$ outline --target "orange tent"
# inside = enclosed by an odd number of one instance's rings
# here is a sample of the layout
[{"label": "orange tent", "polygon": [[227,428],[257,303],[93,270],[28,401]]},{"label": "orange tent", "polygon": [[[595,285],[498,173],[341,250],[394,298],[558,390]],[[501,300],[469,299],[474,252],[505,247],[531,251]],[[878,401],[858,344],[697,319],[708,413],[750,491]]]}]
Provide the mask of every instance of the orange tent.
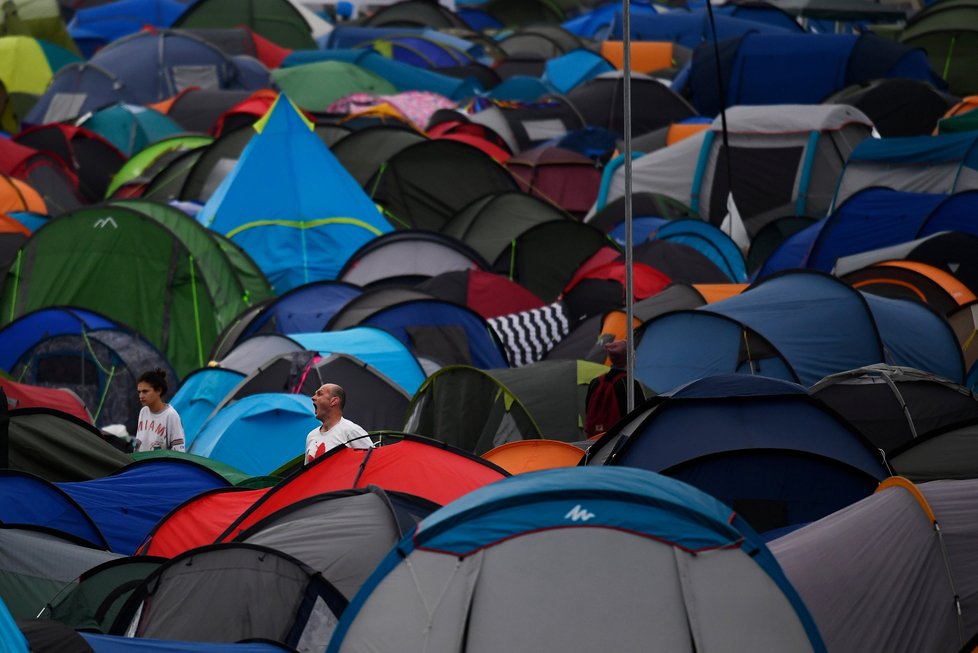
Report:
[{"label": "orange tent", "polygon": [[46,204],[40,194],[25,182],[5,175],[0,175],[0,213],[5,213],[19,211],[29,211],[34,213],[47,214]]},{"label": "orange tent", "polygon": [[552,440],[524,440],[503,444],[483,454],[482,457],[512,474],[516,474],[560,467],[571,467],[576,466],[585,453],[582,449],[564,442]]},{"label": "orange tent", "polygon": [[917,301],[927,305],[942,315],[947,315],[962,305],[973,301],[977,298],[972,291],[950,273],[938,268],[924,263],[900,260],[882,262],[844,275],[841,279],[857,290]]},{"label": "orange tent", "polygon": [[[676,63],[674,55],[674,44],[670,42],[641,42],[633,41],[630,48],[631,60],[631,69],[636,72],[646,73],[674,66]],[[612,64],[617,70],[622,70],[624,65],[624,50],[622,41],[603,41],[600,47],[600,54]]]},{"label": "orange tent", "polygon": [[933,266],[924,263],[900,260],[879,263],[880,266],[895,267],[915,271],[941,286],[956,302],[958,306],[974,301],[978,298],[968,287],[951,274]]},{"label": "orange tent", "polygon": [[748,288],[748,284],[694,284],[693,288],[698,291],[705,301],[710,304],[738,295]]}]

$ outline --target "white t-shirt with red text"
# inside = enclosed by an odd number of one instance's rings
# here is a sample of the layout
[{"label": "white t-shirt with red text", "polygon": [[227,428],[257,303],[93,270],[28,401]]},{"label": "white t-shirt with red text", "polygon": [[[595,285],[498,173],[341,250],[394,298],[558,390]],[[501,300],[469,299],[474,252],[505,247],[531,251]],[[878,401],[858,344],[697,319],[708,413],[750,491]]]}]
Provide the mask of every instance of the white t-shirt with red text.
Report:
[{"label": "white t-shirt with red text", "polygon": [[185,452],[185,435],[179,415],[171,405],[167,404],[163,411],[156,413],[152,412],[148,406],[144,406],[139,413],[134,451],[149,451],[163,449],[168,449],[181,452]]},{"label": "white t-shirt with red text", "polygon": [[306,437],[306,451],[304,463],[308,463],[335,447],[342,444],[352,448],[367,449],[374,445],[363,428],[351,421],[342,417],[333,427],[326,431],[322,431],[321,428],[314,428]]}]

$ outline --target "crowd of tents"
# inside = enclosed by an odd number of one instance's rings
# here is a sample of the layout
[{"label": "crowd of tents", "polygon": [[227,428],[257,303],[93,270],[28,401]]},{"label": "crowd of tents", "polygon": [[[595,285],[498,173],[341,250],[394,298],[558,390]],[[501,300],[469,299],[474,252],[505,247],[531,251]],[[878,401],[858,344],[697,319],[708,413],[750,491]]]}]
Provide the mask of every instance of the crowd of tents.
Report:
[{"label": "crowd of tents", "polygon": [[[308,0],[4,0],[0,26],[0,651],[272,653],[278,651],[892,651],[948,653],[978,650],[978,15],[978,0],[643,2],[601,4],[593,0],[326,2]],[[131,452],[139,410],[136,379],[158,367],[175,383],[168,400],[182,417],[188,451]],[[371,432],[375,448],[338,448],[303,466],[306,433],[318,425],[309,396],[327,381],[346,388],[345,416]],[[634,332],[634,409],[629,412],[621,344]],[[636,303],[624,307],[629,277]]]}]

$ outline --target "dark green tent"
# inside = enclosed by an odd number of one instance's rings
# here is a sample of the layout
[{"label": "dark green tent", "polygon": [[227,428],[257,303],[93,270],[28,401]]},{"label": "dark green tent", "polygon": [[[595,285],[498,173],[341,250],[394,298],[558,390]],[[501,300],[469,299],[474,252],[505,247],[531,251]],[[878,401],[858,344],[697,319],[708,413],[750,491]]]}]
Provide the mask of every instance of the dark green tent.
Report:
[{"label": "dark green tent", "polygon": [[369,193],[371,188],[366,184],[388,159],[407,147],[426,140],[425,136],[417,132],[390,125],[377,125],[350,133],[341,139],[331,147],[332,153],[361,186]]},{"label": "dark green tent", "polygon": [[586,361],[556,360],[532,364],[520,368],[483,370],[467,366],[451,366],[443,368],[427,379],[412,399],[405,431],[427,436],[480,455],[506,442],[543,438],[572,442],[584,439],[585,399],[589,381],[609,370],[606,366]]},{"label": "dark green tent", "polygon": [[194,4],[179,17],[172,27],[179,28],[228,28],[246,26],[261,36],[283,47],[294,49],[317,49],[316,43],[312,36],[310,26],[292,3],[287,0],[203,0]]},{"label": "dark green tent", "polygon": [[543,23],[548,24],[559,24],[566,18],[562,9],[552,0],[490,0],[486,6],[486,11],[507,27],[513,27]]},{"label": "dark green tent", "polygon": [[380,9],[364,20],[363,25],[371,27],[428,27],[436,29],[450,28],[467,29],[468,25],[448,9],[435,2],[428,0],[404,0]]},{"label": "dark green tent", "polygon": [[901,42],[911,46],[923,48],[934,71],[948,82],[950,92],[960,96],[978,93],[978,0],[943,0],[925,7],[910,19],[899,38]]}]

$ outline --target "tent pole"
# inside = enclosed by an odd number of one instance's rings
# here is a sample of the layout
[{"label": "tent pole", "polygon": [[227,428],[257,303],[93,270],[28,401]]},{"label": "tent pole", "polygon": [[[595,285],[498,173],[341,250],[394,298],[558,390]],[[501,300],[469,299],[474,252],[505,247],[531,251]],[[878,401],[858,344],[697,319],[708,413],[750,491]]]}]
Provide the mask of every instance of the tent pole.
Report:
[{"label": "tent pole", "polygon": [[632,136],[631,111],[630,0],[622,0],[623,58],[624,163],[625,239],[625,292],[626,314],[626,380],[627,386],[626,401],[627,411],[631,412],[635,406],[635,392],[634,388],[635,370],[635,344],[633,324],[634,318],[633,244],[632,170]]}]

